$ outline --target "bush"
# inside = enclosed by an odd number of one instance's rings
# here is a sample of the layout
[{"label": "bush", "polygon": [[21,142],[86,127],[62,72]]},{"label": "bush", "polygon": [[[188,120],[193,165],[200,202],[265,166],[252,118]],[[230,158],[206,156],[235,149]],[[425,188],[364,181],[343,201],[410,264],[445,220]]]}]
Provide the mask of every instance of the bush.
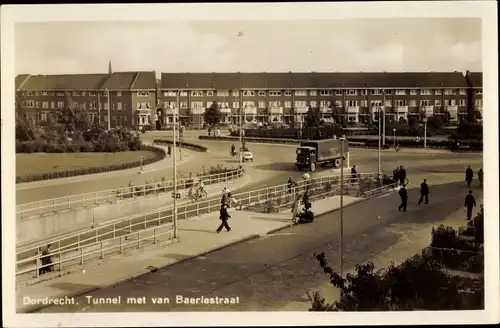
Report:
[{"label": "bush", "polygon": [[[309,296],[311,303],[310,311],[364,311],[415,310],[419,309],[432,310],[449,310],[480,309],[484,308],[484,298],[478,296],[484,295],[484,289],[477,280],[463,279],[449,275],[442,271],[440,265],[428,259],[418,256],[409,259],[399,266],[392,265],[385,269],[376,271],[374,266],[371,262],[356,265],[356,274],[349,274],[344,278],[339,276],[328,264],[324,253],[313,255],[325,273],[329,275],[331,284],[340,289],[341,293],[340,301],[336,301],[330,304],[316,292]],[[472,289],[472,293],[462,293],[464,289]]]}]

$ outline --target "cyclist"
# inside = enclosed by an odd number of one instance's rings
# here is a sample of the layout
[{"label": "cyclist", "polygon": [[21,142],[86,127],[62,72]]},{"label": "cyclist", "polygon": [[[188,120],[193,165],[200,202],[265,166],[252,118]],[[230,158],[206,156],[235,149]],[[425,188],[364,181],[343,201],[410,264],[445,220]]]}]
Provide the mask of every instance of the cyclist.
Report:
[{"label": "cyclist", "polygon": [[203,180],[200,180],[199,182],[197,191],[199,196],[202,197],[206,196],[206,194],[207,194],[205,189],[203,188],[205,187],[204,184]]}]

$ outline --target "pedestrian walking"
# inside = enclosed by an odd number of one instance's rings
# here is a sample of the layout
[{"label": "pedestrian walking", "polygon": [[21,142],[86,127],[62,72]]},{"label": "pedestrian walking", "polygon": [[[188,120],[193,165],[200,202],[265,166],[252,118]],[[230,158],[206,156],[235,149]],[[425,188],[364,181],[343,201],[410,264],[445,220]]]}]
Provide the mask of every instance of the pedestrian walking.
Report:
[{"label": "pedestrian walking", "polygon": [[168,145],[167,150],[167,155],[170,157],[171,156],[172,146],[170,145]]},{"label": "pedestrian walking", "polygon": [[465,180],[467,183],[467,187],[470,188],[473,178],[474,173],[473,172],[470,165],[469,165],[465,172]]},{"label": "pedestrian walking", "polygon": [[474,207],[476,206],[476,202],[474,197],[472,194],[472,190],[469,190],[469,194],[465,197],[464,207],[466,208],[467,218],[468,222],[470,219],[471,221],[472,215],[473,206]]},{"label": "pedestrian walking", "polygon": [[396,183],[397,181],[398,183],[400,174],[400,169],[398,166],[393,172],[393,179]]},{"label": "pedestrian walking", "polygon": [[50,244],[48,244],[46,248],[42,250],[42,254],[41,261],[42,266],[44,266],[41,271],[43,273],[45,273],[53,271],[53,268],[51,256],[52,245]]},{"label": "pedestrian walking", "polygon": [[304,207],[304,208],[306,211],[310,209],[312,205],[311,204],[309,200],[309,196],[307,190],[303,195],[302,200]]},{"label": "pedestrian walking", "polygon": [[292,194],[292,192],[293,188],[297,186],[297,184],[292,177],[289,177],[288,181],[287,182],[288,193],[291,194]]},{"label": "pedestrian walking", "polygon": [[406,172],[403,166],[400,166],[399,175],[399,179],[401,187],[402,186],[404,186],[406,177]]},{"label": "pedestrian walking", "polygon": [[354,164],[351,169],[351,183],[355,183],[358,176],[357,169],[356,171],[356,167]]},{"label": "pedestrian walking", "polygon": [[407,191],[405,187],[405,185],[402,185],[399,191],[399,194],[401,199],[401,203],[398,208],[399,211],[403,210],[405,213],[407,210],[407,204],[408,196]]},{"label": "pedestrian walking", "polygon": [[421,184],[420,191],[421,196],[418,202],[418,205],[420,205],[425,198],[425,204],[428,204],[428,200],[429,188],[425,178]]},{"label": "pedestrian walking", "polygon": [[483,179],[484,175],[483,177],[484,173],[482,167],[480,170],[479,168],[478,174],[478,178],[480,186],[481,189],[483,186]]},{"label": "pedestrian walking", "polygon": [[228,220],[231,216],[229,214],[227,210],[227,206],[224,204],[222,204],[220,210],[220,219],[222,222],[215,232],[219,233],[225,227],[228,232],[232,230],[228,224]]}]

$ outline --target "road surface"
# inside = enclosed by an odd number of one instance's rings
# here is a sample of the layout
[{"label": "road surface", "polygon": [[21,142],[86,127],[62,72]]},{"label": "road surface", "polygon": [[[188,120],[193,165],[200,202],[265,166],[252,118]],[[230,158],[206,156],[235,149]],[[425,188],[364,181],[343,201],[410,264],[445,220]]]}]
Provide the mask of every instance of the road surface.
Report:
[{"label": "road surface", "polygon": [[[119,284],[77,297],[75,305],[45,307],[39,312],[118,312],[171,311],[274,311],[282,309],[291,303],[307,301],[306,290],[314,290],[328,282],[328,276],[324,274],[313,258],[314,252],[325,252],[333,269],[339,270],[339,211],[316,218],[313,224],[295,226],[272,235],[226,248],[204,256],[159,270]],[[431,186],[430,204],[417,206],[418,189],[410,189],[409,194],[409,207],[406,213],[397,211],[399,200],[396,194],[371,199],[346,208],[344,212],[344,269],[349,270],[356,264],[370,259],[393,246],[412,225],[435,224],[451,213],[461,209],[467,189],[462,182]],[[194,305],[176,304],[177,295],[184,297],[219,297],[238,298],[239,303],[230,305],[218,305],[202,304]],[[121,296],[121,305],[94,305],[89,299],[111,298]],[[127,304],[127,298],[144,298],[148,304]],[[153,304],[152,299],[170,300],[169,304]]]}]

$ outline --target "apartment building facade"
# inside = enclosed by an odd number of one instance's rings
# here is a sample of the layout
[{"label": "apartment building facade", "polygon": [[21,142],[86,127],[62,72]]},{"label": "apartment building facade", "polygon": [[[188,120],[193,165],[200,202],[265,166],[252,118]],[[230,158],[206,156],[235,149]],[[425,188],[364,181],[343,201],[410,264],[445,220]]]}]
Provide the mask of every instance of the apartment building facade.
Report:
[{"label": "apartment building facade", "polygon": [[482,72],[473,72],[467,71],[465,75],[466,81],[469,87],[468,94],[468,104],[469,114],[473,119],[475,116],[475,111],[479,111],[482,118],[483,110],[483,83]]},{"label": "apartment building facade", "polygon": [[[281,122],[299,127],[304,121],[309,107],[319,109],[323,119],[330,120],[341,115],[346,121],[361,124],[370,124],[378,120],[379,112],[385,112],[387,121],[407,119],[413,116],[417,118],[422,111],[429,115],[448,115],[452,124],[467,116],[467,96],[468,86],[461,72],[397,73],[290,73],[162,73],[158,91],[158,103],[162,113],[160,120],[162,125],[167,125],[172,122],[172,113],[177,110],[182,124],[201,128],[203,124],[203,113],[214,101],[218,104],[222,114],[221,122],[235,125],[239,123],[240,111],[243,122]],[[177,109],[176,97],[179,90],[181,108]]]},{"label": "apartment building facade", "polygon": [[156,95],[156,81],[155,72],[138,72],[110,72],[106,74],[41,75],[20,75],[16,77],[16,94],[17,110],[22,112],[35,124],[43,125],[60,110],[71,108],[77,111],[85,111],[90,117],[92,121],[97,121],[107,127],[109,116],[111,128],[120,127],[133,127],[150,124],[155,121]]}]

